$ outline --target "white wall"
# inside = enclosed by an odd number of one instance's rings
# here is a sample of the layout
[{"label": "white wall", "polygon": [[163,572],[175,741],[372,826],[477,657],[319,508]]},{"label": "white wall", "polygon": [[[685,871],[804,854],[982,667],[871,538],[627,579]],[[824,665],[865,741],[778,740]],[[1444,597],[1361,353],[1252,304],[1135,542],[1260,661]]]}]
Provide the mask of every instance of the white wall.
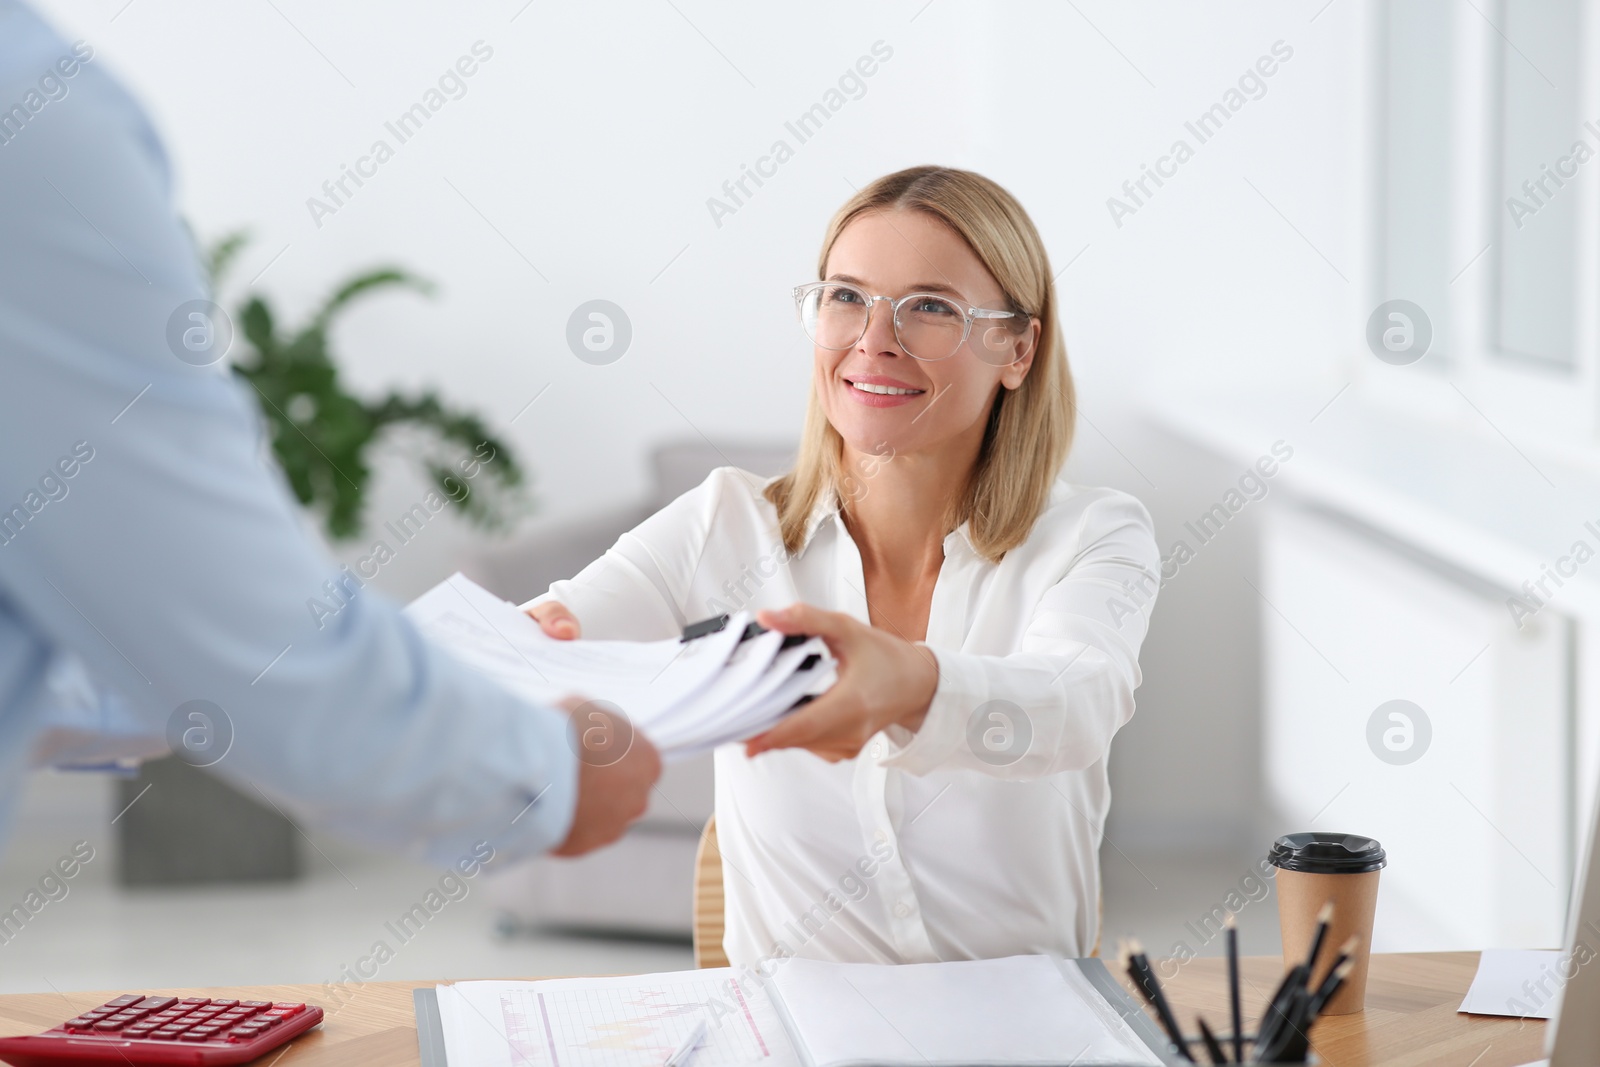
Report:
[{"label": "white wall", "polygon": [[[991,103],[981,164],[1022,198],[1048,239],[1058,269],[1079,255],[1059,280],[1068,342],[1082,391],[1079,443],[1071,466],[1078,480],[1116,485],[1141,497],[1153,511],[1163,552],[1184,534],[1183,525],[1217,502],[1243,471],[1237,463],[1216,459],[1148,424],[1139,409],[1157,393],[1184,395],[1185,383],[1202,382],[1241,392],[1291,380],[1331,398],[1360,339],[1349,336],[1360,233],[1355,106],[1359,73],[1356,4],[1303,4],[1041,5],[1029,31],[994,35],[985,89]],[[1114,746],[1111,841],[1124,849],[1235,844],[1259,853],[1266,847],[1255,815],[1259,798],[1259,596],[1243,579],[1256,580],[1256,512],[1247,511],[1178,572],[1162,591],[1144,653],[1139,712]],[[1253,98],[1203,145],[1186,128],[1279,40],[1294,50]],[[1196,151],[1118,227],[1106,203],[1182,138]],[[1314,414],[1285,412],[1285,439]]]},{"label": "white wall", "polygon": [[[205,4],[197,0],[51,0],[43,5],[68,33],[88,39],[148,104],[173,151],[184,208],[203,236],[248,224],[258,239],[238,272],[296,313],[357,267],[398,261],[439,281],[438,300],[388,295],[353,313],[336,338],[352,381],[364,389],[432,385],[504,425],[547,384],[551,387],[508,431],[531,466],[545,517],[579,514],[642,492],[645,448],[666,436],[785,438],[798,432],[807,368],[787,289],[808,276],[825,221],[852,188],[895,168],[930,161],[978,168],[1008,186],[1032,212],[1058,269],[1068,343],[1083,392],[1075,477],[1128,489],[1149,503],[1164,547],[1241,473],[1148,426],[1139,411],[1150,391],[1195,378],[1249,385],[1287,377],[1337,388],[1355,275],[1355,4],[1298,3],[1000,3],[906,0],[877,4],[752,5],[695,0],[607,5],[378,3]],[[1140,714],[1118,742],[1112,838],[1122,844],[1249,840],[1258,786],[1256,596],[1239,578],[1255,568],[1249,519],[1231,527],[1164,591],[1146,653]],[[480,38],[494,57],[338,214],[315,226],[305,203]],[[580,363],[563,342],[570,310],[595,296],[622,304],[636,329],[631,351],[608,368]],[[894,54],[813,140],[800,146],[783,128],[880,39]],[[1183,129],[1281,39],[1295,51],[1252,100],[1203,146]],[[1116,226],[1105,201],[1184,136],[1197,152],[1145,206]],[[705,202],[783,136],[796,156],[719,228]],[[402,594],[444,571],[467,537],[458,531],[415,552],[389,579]],[[388,478],[374,509],[378,517],[411,501],[404,480]]]}]

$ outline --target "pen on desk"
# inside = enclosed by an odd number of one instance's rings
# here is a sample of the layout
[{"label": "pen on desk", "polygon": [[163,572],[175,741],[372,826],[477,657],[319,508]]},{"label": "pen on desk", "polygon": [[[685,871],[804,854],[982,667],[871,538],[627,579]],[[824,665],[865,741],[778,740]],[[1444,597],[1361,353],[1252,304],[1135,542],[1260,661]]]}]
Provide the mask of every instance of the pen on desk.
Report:
[{"label": "pen on desk", "polygon": [[1238,948],[1238,933],[1235,915],[1230,912],[1224,920],[1226,934],[1233,1054],[1234,1062],[1243,1063],[1243,1037]]},{"label": "pen on desk", "polygon": [[1197,1022],[1201,1035],[1202,1040],[1207,1050],[1212,1065],[1220,1065],[1229,1063],[1226,1053],[1205,1021],[1203,1017],[1197,1017]]},{"label": "pen on desk", "polygon": [[696,1024],[677,1049],[664,1061],[663,1067],[685,1067],[693,1056],[695,1051],[704,1040],[707,1033],[707,1022],[703,1019]]},{"label": "pen on desk", "polygon": [[1136,939],[1130,939],[1127,946],[1129,952],[1128,965],[1128,974],[1155,1010],[1170,1039],[1184,1059],[1193,1062],[1193,1057],[1150,964],[1142,949],[1142,945]]}]

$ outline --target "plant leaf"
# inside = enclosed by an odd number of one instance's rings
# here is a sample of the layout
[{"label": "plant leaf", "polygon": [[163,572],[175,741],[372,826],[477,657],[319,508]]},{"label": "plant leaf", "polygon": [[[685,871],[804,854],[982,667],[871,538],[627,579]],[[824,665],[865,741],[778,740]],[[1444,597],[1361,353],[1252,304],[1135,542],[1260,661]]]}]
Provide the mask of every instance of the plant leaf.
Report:
[{"label": "plant leaf", "polygon": [[409,288],[422,294],[431,296],[436,290],[432,282],[398,268],[384,268],[360,275],[348,281],[333,294],[307,326],[304,332],[323,333],[334,316],[343,308],[356,298],[377,289],[395,286]]},{"label": "plant leaf", "polygon": [[210,246],[205,258],[205,265],[213,293],[218,291],[224,278],[239,254],[250,242],[251,236],[247,230],[241,229],[225,235]]}]

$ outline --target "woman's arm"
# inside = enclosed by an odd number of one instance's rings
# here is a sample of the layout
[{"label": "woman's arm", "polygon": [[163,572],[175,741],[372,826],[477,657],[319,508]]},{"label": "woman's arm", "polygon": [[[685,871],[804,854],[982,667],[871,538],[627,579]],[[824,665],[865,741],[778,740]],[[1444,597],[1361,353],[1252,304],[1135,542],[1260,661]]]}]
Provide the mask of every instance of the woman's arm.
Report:
[{"label": "woman's arm", "polygon": [[620,537],[614,545],[572,579],[553,583],[548,592],[523,604],[522,609],[539,622],[549,636],[564,639],[653,640],[677,637],[689,621],[682,608],[730,479],[740,476],[732,467],[714,470],[701,485],[688,491]]},{"label": "woman's arm", "polygon": [[1019,780],[1088,767],[1107,755],[1113,735],[1134,713],[1133,692],[1142,680],[1137,659],[1159,582],[1159,558],[1148,515],[1136,501],[1119,494],[1092,503],[1084,514],[1081,540],[1088,543],[1065,573],[1039,600],[1015,654],[974,655],[914,645],[848,618],[802,606],[785,613],[763,614],[760,621],[777,629],[822,633],[842,663],[836,687],[746,747],[750,755],[776,747],[805,747],[829,759],[852,758],[869,738],[882,729],[890,744],[884,764],[921,775],[936,769],[966,768],[996,777]]}]

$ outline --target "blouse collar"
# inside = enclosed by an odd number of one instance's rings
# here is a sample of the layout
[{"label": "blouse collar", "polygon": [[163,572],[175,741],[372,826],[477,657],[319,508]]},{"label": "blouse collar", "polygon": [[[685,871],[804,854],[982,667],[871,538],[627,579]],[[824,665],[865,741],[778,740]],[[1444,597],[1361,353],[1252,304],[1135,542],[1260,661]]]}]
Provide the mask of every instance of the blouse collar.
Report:
[{"label": "blouse collar", "polygon": [[[807,519],[800,547],[794,556],[802,555],[810,545],[821,526],[830,519],[837,521],[841,535],[848,536],[848,531],[844,526],[840,501],[836,490],[831,486],[820,492]],[[944,538],[944,547],[948,557],[955,544],[964,545],[969,553],[977,554],[971,539],[968,521],[963,521],[961,525]]]}]

